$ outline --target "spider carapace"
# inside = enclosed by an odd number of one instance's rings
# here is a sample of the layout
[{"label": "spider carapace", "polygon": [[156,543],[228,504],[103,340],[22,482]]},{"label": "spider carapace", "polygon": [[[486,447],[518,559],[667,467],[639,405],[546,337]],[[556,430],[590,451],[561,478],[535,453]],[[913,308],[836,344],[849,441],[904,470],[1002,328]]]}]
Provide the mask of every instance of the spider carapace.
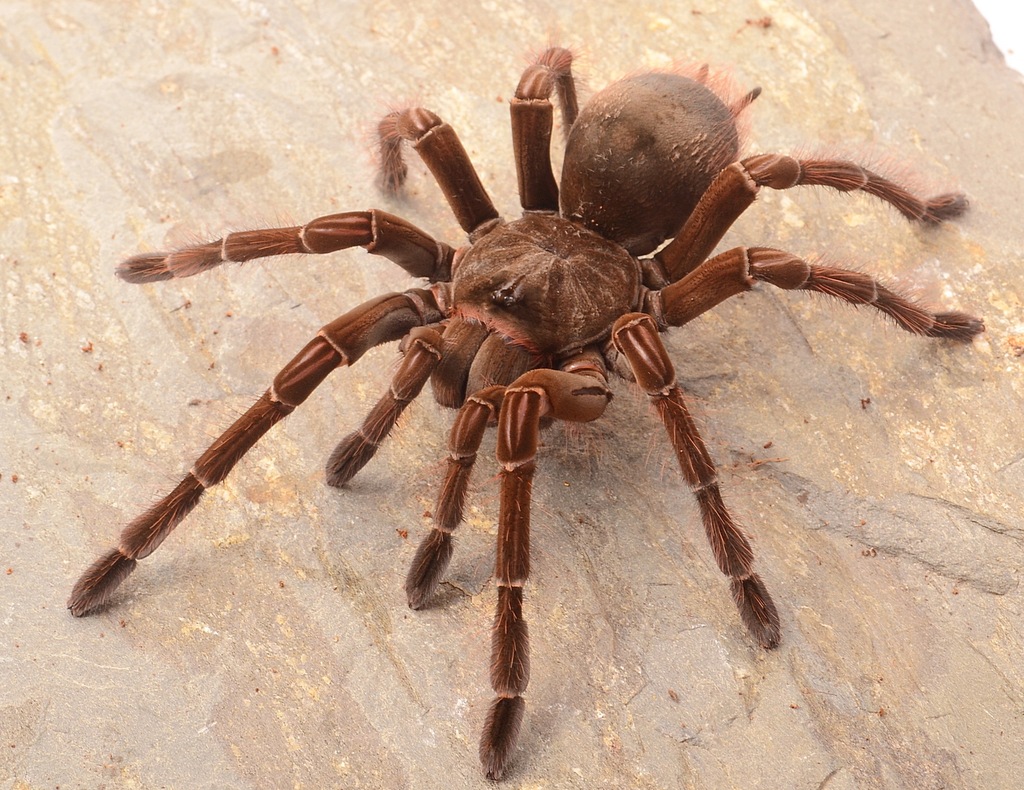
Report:
[{"label": "spider carapace", "polygon": [[[811,263],[776,248],[736,247],[711,255],[725,233],[764,188],[780,190],[813,185],[868,192],[916,222],[935,224],[960,216],[968,204],[960,193],[924,198],[851,161],[768,154],[741,158],[737,118],[760,91],[729,97],[702,68],[689,73],[646,73],[623,79],[600,92],[579,112],[569,51],[551,47],[526,68],[510,106],[514,154],[523,218],[502,222],[452,127],[421,107],[390,113],[380,122],[381,182],[386,190],[398,190],[406,176],[402,145],[411,143],[436,179],[469,241],[456,250],[394,215],[373,209],[319,217],[303,226],[232,233],[212,243],[132,257],[118,266],[119,277],[137,283],[190,276],[224,263],[294,253],[324,254],[356,246],[388,258],[430,286],[376,297],[329,323],[279,372],[267,392],[201,455],[176,489],[126,526],[117,546],[84,571],[67,604],[78,617],[106,604],[139,560],[149,555],[269,428],[299,406],[335,367],[352,364],[373,345],[399,340],[402,360],[390,387],[356,431],[343,439],[327,461],[327,483],[341,487],[366,464],[429,379],[437,402],[457,410],[432,530],[418,547],[405,586],[410,606],[418,609],[431,597],[452,556],[452,535],[462,519],[469,479],[485,429],[497,425],[497,459],[501,467],[491,673],[494,698],[484,724],[479,753],[487,776],[497,779],[506,773],[522,721],[530,661],[522,592],[529,575],[530,500],[540,429],[551,420],[590,421],[602,416],[609,401],[612,374],[634,380],[650,398],[694,496],[718,566],[727,577],[743,623],[762,647],[773,648],[780,640],[780,618],[765,585],[753,568],[752,547],[722,501],[715,466],[693,422],[660,334],[763,282],[782,289],[816,292],[881,311],[910,333],[965,342],[984,330],[982,321],[960,312],[932,312],[860,272]],[[561,179],[556,183],[549,158],[555,102],[560,106],[567,138]]]}]

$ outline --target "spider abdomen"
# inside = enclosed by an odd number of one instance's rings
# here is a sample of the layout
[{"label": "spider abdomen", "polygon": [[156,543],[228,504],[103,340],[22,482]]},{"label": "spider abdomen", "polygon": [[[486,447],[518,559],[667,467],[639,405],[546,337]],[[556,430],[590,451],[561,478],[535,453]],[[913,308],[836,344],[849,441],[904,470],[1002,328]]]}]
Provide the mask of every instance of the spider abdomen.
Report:
[{"label": "spider abdomen", "polygon": [[574,223],[553,215],[529,214],[518,220],[498,226],[474,244],[457,264],[452,283],[455,314],[479,321],[514,345],[542,355],[557,356],[609,337],[611,326],[608,316],[618,316],[637,308],[641,278],[639,263],[620,246]]},{"label": "spider abdomen", "polygon": [[593,96],[573,125],[567,141],[560,188],[561,214],[622,245],[633,255],[646,255],[677,233],[714,177],[736,159],[740,147],[733,109],[702,83],[674,73],[645,73],[617,81]]}]

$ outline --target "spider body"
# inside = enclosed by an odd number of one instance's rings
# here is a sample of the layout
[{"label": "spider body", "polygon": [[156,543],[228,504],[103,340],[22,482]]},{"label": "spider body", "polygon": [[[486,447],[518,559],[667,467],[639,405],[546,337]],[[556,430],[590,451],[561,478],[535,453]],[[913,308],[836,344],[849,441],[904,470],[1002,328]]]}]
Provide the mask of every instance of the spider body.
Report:
[{"label": "spider body", "polygon": [[617,244],[573,222],[551,215],[529,215],[496,228],[468,249],[462,258],[456,258],[451,286],[454,315],[479,322],[508,342],[549,359],[556,359],[608,338],[612,329],[606,317],[625,314],[637,308],[640,295],[641,273],[638,261]]},{"label": "spider body", "polygon": [[[108,603],[120,584],[271,427],[300,405],[335,368],[354,364],[371,346],[399,340],[403,358],[389,388],[355,431],[341,441],[327,461],[326,482],[341,487],[366,464],[429,380],[438,403],[458,410],[449,435],[449,454],[431,529],[418,547],[405,583],[409,605],[417,609],[429,601],[453,554],[452,535],[460,523],[478,449],[487,426],[497,427],[496,456],[502,472],[494,580],[497,594],[490,677],[495,696],[483,727],[479,754],[487,776],[500,779],[507,770],[523,716],[530,666],[523,591],[530,574],[530,502],[541,429],[553,420],[592,421],[606,412],[613,374],[631,379],[648,395],[695,499],[717,565],[727,578],[742,621],[762,648],[774,648],[781,638],[780,618],[764,583],[753,569],[753,548],[723,502],[714,464],[691,417],[659,333],[685,324],[732,296],[763,282],[781,289],[815,292],[881,311],[914,335],[966,341],[985,329],[980,320],[964,313],[929,311],[862,272],[810,263],[779,249],[739,246],[711,255],[726,231],[762,190],[818,185],[841,191],[862,190],[893,206],[910,220],[933,225],[959,216],[968,205],[960,193],[923,198],[850,161],[765,154],[740,159],[736,118],[760,91],[730,102],[708,86],[706,69],[689,78],[676,74],[641,74],[612,84],[578,112],[569,51],[554,47],[525,70],[511,105],[514,153],[523,218],[502,223],[453,129],[422,107],[391,113],[379,124],[383,186],[398,189],[407,174],[401,150],[409,142],[426,162],[469,240],[456,250],[401,219],[376,209],[328,215],[296,227],[237,232],[207,244],[135,256],[121,263],[117,274],[129,282],[149,282],[193,275],[224,263],[291,253],[323,254],[358,246],[388,258],[430,286],[376,297],[330,322],[279,372],[264,395],[203,453],[174,490],[124,527],[119,543],[82,573],[67,604],[77,617]],[[562,178],[557,184],[549,162],[555,93],[568,135]]]}]

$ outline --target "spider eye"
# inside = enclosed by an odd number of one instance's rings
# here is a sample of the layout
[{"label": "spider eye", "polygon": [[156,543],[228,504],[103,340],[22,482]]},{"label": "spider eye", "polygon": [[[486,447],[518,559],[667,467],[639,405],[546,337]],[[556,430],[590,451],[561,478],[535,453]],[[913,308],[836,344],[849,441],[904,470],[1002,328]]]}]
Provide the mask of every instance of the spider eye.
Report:
[{"label": "spider eye", "polygon": [[522,301],[523,297],[522,290],[516,282],[504,284],[492,292],[491,297],[492,304],[508,309],[513,307]]}]

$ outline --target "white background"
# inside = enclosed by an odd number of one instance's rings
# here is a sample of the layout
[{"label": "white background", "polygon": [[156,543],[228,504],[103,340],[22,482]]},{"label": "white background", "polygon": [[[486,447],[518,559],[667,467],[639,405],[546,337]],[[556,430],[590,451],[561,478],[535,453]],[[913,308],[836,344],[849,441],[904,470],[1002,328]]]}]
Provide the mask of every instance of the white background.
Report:
[{"label": "white background", "polygon": [[974,0],[976,6],[987,19],[992,30],[993,38],[996,44],[1005,54],[1008,65],[1020,72],[1024,73],[1024,5],[1018,0]]}]

